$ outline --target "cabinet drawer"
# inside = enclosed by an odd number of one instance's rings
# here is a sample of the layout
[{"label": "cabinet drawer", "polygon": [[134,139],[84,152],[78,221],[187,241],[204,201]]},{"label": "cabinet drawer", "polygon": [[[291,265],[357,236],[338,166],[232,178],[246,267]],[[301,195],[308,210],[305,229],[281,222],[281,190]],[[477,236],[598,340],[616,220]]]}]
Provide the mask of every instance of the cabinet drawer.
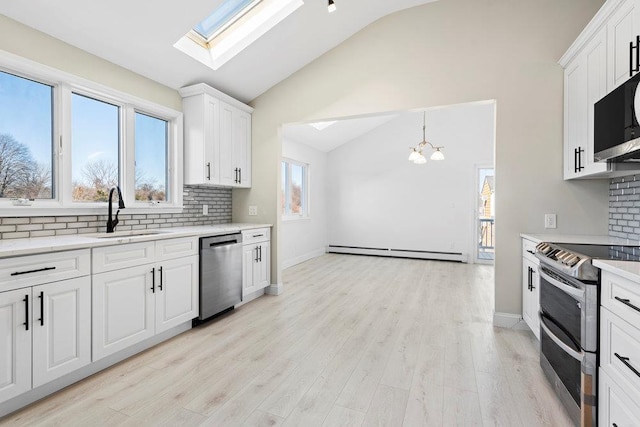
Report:
[{"label": "cabinet drawer", "polygon": [[109,271],[155,262],[155,242],[151,242],[147,242],[104,247],[97,248],[93,249],[93,274]]},{"label": "cabinet drawer", "polygon": [[0,259],[0,291],[4,291],[78,277],[89,275],[91,266],[90,251],[86,249],[73,251],[57,252],[19,257]]},{"label": "cabinet drawer", "polygon": [[602,271],[601,302],[602,305],[628,322],[635,325],[640,325],[640,284],[634,282],[606,271]]},{"label": "cabinet drawer", "polygon": [[539,260],[534,256],[536,246],[537,244],[533,241],[522,238],[522,253],[523,257],[528,259],[533,262],[537,265],[539,265]]},{"label": "cabinet drawer", "polygon": [[640,407],[636,404],[640,400],[640,396],[636,396],[632,397],[626,394],[604,370],[600,368],[599,387],[599,417],[599,425],[604,426],[635,426],[640,425]]},{"label": "cabinet drawer", "polygon": [[601,311],[601,341],[602,345],[600,366],[619,384],[626,390],[630,390],[634,393],[640,396],[640,330],[604,308]]},{"label": "cabinet drawer", "polygon": [[249,244],[258,242],[269,241],[270,239],[270,228],[258,228],[260,229],[255,229],[242,231],[243,240],[242,244]]},{"label": "cabinet drawer", "polygon": [[169,239],[156,241],[155,256],[158,261],[188,256],[197,255],[199,250],[198,237],[187,237],[183,238]]}]

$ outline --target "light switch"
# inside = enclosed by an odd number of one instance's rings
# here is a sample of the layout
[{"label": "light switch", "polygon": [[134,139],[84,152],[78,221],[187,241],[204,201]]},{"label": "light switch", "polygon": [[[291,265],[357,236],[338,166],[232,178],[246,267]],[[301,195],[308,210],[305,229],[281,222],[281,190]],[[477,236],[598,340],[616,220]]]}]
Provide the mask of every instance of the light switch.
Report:
[{"label": "light switch", "polygon": [[203,204],[202,214],[204,215],[208,215],[209,211],[208,206],[209,205]]}]

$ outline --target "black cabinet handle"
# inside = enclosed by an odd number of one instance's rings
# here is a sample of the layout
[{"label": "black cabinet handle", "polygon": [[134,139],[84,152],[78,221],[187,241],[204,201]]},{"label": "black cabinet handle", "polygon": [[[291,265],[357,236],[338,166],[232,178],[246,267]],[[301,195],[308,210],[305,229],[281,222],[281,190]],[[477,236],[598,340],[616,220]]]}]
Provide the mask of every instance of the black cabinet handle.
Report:
[{"label": "black cabinet handle", "polygon": [[39,296],[40,300],[40,312],[41,316],[39,320],[41,326],[44,326],[44,293],[45,292],[41,291]]},{"label": "black cabinet handle", "polygon": [[258,234],[251,236],[254,238],[261,237],[265,236],[262,234]]},{"label": "black cabinet handle", "polygon": [[54,270],[56,269],[55,265],[54,267],[46,267],[38,269],[26,271],[18,272],[11,273],[11,276],[16,276],[20,275],[33,273],[45,271]]},{"label": "black cabinet handle", "polygon": [[[634,41],[630,42],[629,58],[629,77],[633,76],[633,73],[640,71],[640,34],[636,38],[636,42],[635,47],[633,42]],[[635,62],[634,59],[634,49],[636,51]]]},{"label": "black cabinet handle", "polygon": [[630,359],[627,357],[620,356],[618,353],[614,353],[615,356],[636,375],[639,377],[640,377],[640,372],[633,367],[629,362]]},{"label": "black cabinet handle", "polygon": [[578,149],[578,170],[579,172],[583,170],[584,168],[584,166],[582,164],[582,153],[584,153],[586,151],[579,146]]},{"label": "black cabinet handle", "polygon": [[576,147],[574,150],[574,173],[577,173],[578,171],[578,161],[577,159],[578,155],[578,151]]},{"label": "black cabinet handle", "polygon": [[528,266],[528,276],[527,281],[528,289],[530,292],[531,288],[532,279],[531,276],[531,267]]},{"label": "black cabinet handle", "polygon": [[238,183],[238,168],[235,168],[234,171],[234,182],[237,183]]},{"label": "black cabinet handle", "polygon": [[526,250],[527,252],[533,255],[535,254],[535,252],[530,250]]},{"label": "black cabinet handle", "polygon": [[154,294],[155,292],[155,268],[152,268],[151,272],[152,276],[152,285],[151,289]]},{"label": "black cabinet handle", "polygon": [[262,246],[260,246],[258,247],[259,251],[259,262],[262,262]]},{"label": "black cabinet handle", "polygon": [[163,289],[163,267],[159,267],[160,281],[159,288],[161,292]]},{"label": "black cabinet handle", "polygon": [[28,332],[29,328],[29,298],[28,293],[23,300],[24,303],[25,301],[25,313],[26,311],[25,318],[25,322],[22,324],[25,325],[25,328]]},{"label": "black cabinet handle", "polygon": [[255,257],[255,261],[256,263],[259,262],[258,253],[258,246],[255,246],[255,253],[256,253]]},{"label": "black cabinet handle", "polygon": [[629,299],[624,299],[616,296],[615,299],[619,301],[633,309],[639,312],[640,312],[640,307],[638,307],[633,304],[631,304]]},{"label": "black cabinet handle", "polygon": [[206,175],[207,180],[210,180],[211,178],[211,163],[209,162],[208,161],[206,165],[207,169],[207,177]]},{"label": "black cabinet handle", "polygon": [[533,278],[533,276],[536,272],[534,268],[531,268],[531,291],[532,291],[537,288],[532,284],[534,283]]},{"label": "black cabinet handle", "polygon": [[238,183],[241,184],[242,180],[241,168],[238,168]]}]

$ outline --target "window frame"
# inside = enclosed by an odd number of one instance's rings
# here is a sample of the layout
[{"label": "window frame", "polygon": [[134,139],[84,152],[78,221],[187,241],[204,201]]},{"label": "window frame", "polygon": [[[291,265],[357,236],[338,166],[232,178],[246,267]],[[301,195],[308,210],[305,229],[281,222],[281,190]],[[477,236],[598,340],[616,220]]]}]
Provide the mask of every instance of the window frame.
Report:
[{"label": "window frame", "polygon": [[[175,110],[101,84],[67,73],[7,52],[0,51],[0,71],[48,85],[53,87],[52,116],[52,183],[54,194],[52,199],[37,199],[29,206],[14,206],[10,198],[0,199],[0,215],[7,216],[88,215],[106,213],[108,202],[73,202],[72,197],[71,168],[71,103],[72,93],[88,97],[115,105],[119,107],[119,179],[126,207],[125,214],[148,213],[181,213],[183,208],[183,167],[182,162],[183,136],[183,113]],[[171,200],[166,202],[136,202],[134,190],[135,184],[135,115],[136,111],[156,118],[167,121],[167,191],[171,196]]]},{"label": "window frame", "polygon": [[[285,180],[285,189],[283,189],[283,194],[285,198],[285,207],[281,214],[282,220],[287,221],[310,219],[310,164],[289,158],[283,157],[281,163],[281,169],[282,167],[282,162],[287,164],[284,180]],[[286,207],[290,201],[291,190],[292,186],[291,179],[291,165],[299,166],[303,168],[302,200],[301,213],[299,214],[286,212]]]}]

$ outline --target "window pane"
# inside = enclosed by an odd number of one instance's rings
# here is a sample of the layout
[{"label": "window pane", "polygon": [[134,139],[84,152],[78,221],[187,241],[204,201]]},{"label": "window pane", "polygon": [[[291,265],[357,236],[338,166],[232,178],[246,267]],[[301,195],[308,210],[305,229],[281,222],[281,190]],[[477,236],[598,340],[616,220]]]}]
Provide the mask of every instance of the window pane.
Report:
[{"label": "window pane", "polygon": [[135,199],[143,201],[168,201],[166,192],[168,175],[167,170],[167,148],[168,144],[167,133],[168,123],[164,120],[142,114],[136,112],[135,117]]},{"label": "window pane", "polygon": [[252,6],[256,4],[260,1],[252,0],[225,0],[214,12],[194,27],[194,30],[201,36],[207,40],[227,24],[232,22],[237,19]]},{"label": "window pane", "polygon": [[302,214],[303,200],[303,181],[304,169],[302,165],[291,164],[291,213],[296,214]]},{"label": "window pane", "polygon": [[52,109],[53,87],[6,73],[0,71],[0,198],[28,198],[49,199],[53,198],[52,178],[53,164],[53,114]]},{"label": "window pane", "polygon": [[107,201],[109,188],[119,184],[119,107],[108,103],[73,93],[72,98],[72,170],[73,201],[85,202]]}]

